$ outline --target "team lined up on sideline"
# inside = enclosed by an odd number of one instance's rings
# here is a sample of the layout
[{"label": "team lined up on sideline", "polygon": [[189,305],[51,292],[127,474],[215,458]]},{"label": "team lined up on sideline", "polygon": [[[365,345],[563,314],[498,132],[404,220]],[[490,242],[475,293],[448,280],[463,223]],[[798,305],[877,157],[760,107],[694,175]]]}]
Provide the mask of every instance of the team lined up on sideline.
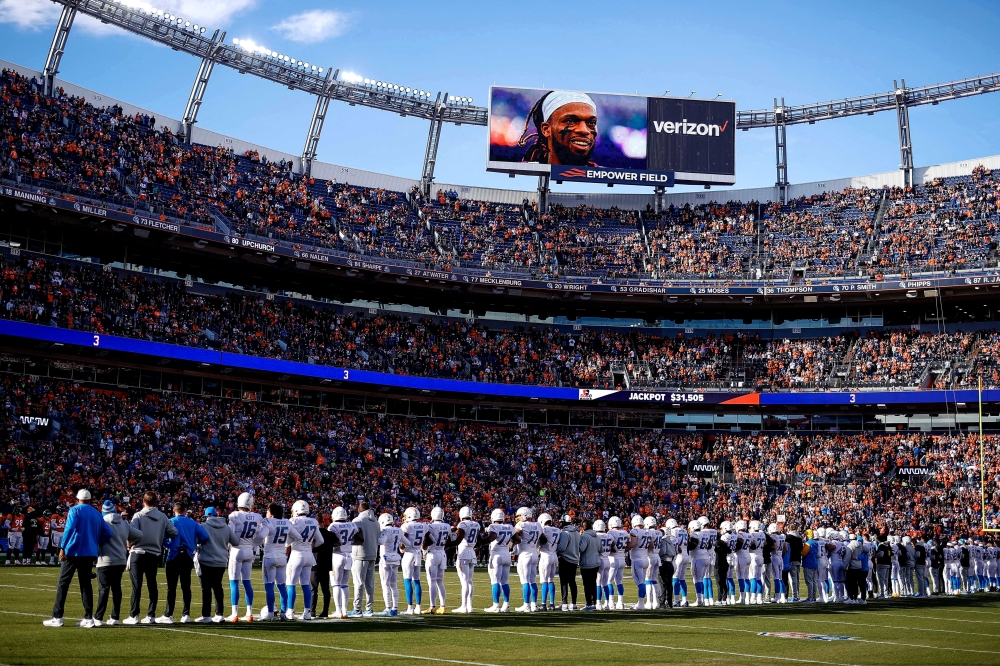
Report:
[{"label": "team lined up on sideline", "polygon": [[[493,603],[483,612],[504,613],[511,611],[510,571],[516,566],[523,601],[517,612],[669,609],[688,606],[687,568],[695,587],[694,606],[807,602],[864,604],[868,598],[995,591],[998,587],[998,547],[975,539],[942,543],[880,533],[872,542],[865,535],[832,528],[807,529],[804,537],[780,519],[766,527],[757,521],[724,521],[716,531],[704,516],[683,526],[673,519],[631,516],[628,530],[618,516],[592,521],[565,514],[558,525],[547,512],[535,517],[531,507],[518,508],[511,523],[503,509],[493,509],[485,526],[476,520],[471,507],[462,507],[453,526],[439,506],[424,523],[417,508],[406,508],[401,526],[389,512],[375,518],[367,503],[360,501],[355,519],[340,505],[320,525],[306,500],[295,501],[286,520],[282,504],[270,503],[264,516],[254,510],[254,495],[242,493],[227,521],[210,505],[201,524],[190,517],[186,503],[176,502],[172,520],[156,508],[157,494],[146,492],[142,508],[127,523],[110,500],[97,512],[86,489],[77,493],[77,505],[68,511],[60,544],[61,573],[52,617],[45,626],[62,626],[66,595],[75,573],[79,578],[84,611],[81,628],[119,624],[123,574],[128,571],[132,586],[129,614],[120,624],[173,624],[177,586],[182,594],[181,623],[362,617],[373,615],[374,562],[378,562],[385,616],[424,614],[421,568],[426,569],[429,614],[445,614],[448,602],[444,578],[451,551],[460,584],[460,602],[452,613],[473,613],[474,571],[484,550]],[[252,569],[259,549],[266,602],[255,617]],[[202,615],[191,620],[191,571],[202,580]],[[165,612],[157,618],[157,571],[165,560],[167,595]],[[625,571],[629,568],[637,595],[636,602],[625,603]],[[230,614],[223,615],[223,572],[229,572]],[[92,569],[96,564],[99,587],[97,609],[93,609]],[[398,581],[402,569],[406,608],[400,613]],[[143,583],[149,596],[146,615],[139,618]],[[577,572],[583,580],[584,604],[578,605]],[[348,611],[349,585],[354,578],[354,610]],[[296,590],[302,588],[303,611],[296,614]],[[320,591],[324,598],[322,613],[315,613]],[[560,581],[561,603],[556,600],[556,574]],[[801,598],[800,573],[807,589]]]}]

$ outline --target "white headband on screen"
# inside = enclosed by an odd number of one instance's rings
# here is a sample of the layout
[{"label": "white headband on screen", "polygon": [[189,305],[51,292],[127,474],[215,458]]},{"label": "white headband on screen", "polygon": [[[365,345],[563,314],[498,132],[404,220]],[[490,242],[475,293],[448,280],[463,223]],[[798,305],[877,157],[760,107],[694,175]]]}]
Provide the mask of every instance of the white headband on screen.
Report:
[{"label": "white headband on screen", "polygon": [[548,121],[554,111],[563,106],[572,103],[580,103],[585,104],[593,109],[595,115],[597,111],[596,105],[590,96],[584,93],[569,91],[552,91],[545,99],[542,106],[542,114],[545,121]]}]

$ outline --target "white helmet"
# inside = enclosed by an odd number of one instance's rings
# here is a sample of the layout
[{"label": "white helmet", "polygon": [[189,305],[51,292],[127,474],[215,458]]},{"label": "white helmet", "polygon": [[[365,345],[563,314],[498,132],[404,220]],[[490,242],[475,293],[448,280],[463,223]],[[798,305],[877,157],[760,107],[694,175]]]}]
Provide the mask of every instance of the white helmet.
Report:
[{"label": "white helmet", "polygon": [[619,529],[622,527],[622,523],[621,519],[617,516],[611,516],[608,522],[609,529]]},{"label": "white helmet", "polygon": [[292,504],[292,514],[295,516],[308,515],[310,511],[309,503],[303,500],[299,500]]},{"label": "white helmet", "polygon": [[420,519],[420,514],[417,508],[411,506],[407,508],[404,512],[404,521],[416,521]]},{"label": "white helmet", "polygon": [[505,514],[502,509],[496,508],[491,513],[491,522],[501,522],[505,520]]},{"label": "white helmet", "polygon": [[672,518],[667,520],[665,524],[665,528],[670,529],[677,527],[677,521]]},{"label": "white helmet", "polygon": [[574,522],[572,517],[568,514],[564,514],[561,520],[562,524],[571,524]]},{"label": "white helmet", "polygon": [[533,517],[533,511],[528,507],[521,507],[515,512],[515,517],[517,517],[524,521],[530,521]]},{"label": "white helmet", "polygon": [[744,532],[747,528],[747,524],[745,520],[739,520],[733,525],[734,529],[738,532]]},{"label": "white helmet", "polygon": [[248,492],[243,492],[245,493],[240,494],[237,500],[237,508],[243,508],[252,509],[254,504],[254,499],[252,494]]},{"label": "white helmet", "polygon": [[651,516],[645,518],[643,522],[643,527],[647,529],[655,528],[657,522],[655,518]]},{"label": "white helmet", "polygon": [[461,520],[472,519],[473,515],[472,509],[467,506],[463,506],[459,511],[459,517]]},{"label": "white helmet", "polygon": [[384,513],[379,516],[378,521],[379,525],[383,529],[388,526],[393,525],[394,520],[391,514],[387,513]]},{"label": "white helmet", "polygon": [[343,506],[339,506],[333,509],[332,516],[332,520],[335,522],[346,522],[348,519],[348,515],[346,510]]},{"label": "white helmet", "polygon": [[911,537],[907,536],[904,536],[902,539],[902,543],[905,544],[910,544],[912,540],[911,541]]},{"label": "white helmet", "polygon": [[724,533],[728,533],[732,531],[733,527],[731,522],[727,520],[722,522],[720,526],[720,530]]},{"label": "white helmet", "polygon": [[631,526],[634,528],[638,528],[643,526],[644,521],[642,516],[637,514],[632,516],[631,521]]},{"label": "white helmet", "polygon": [[709,520],[707,516],[702,516],[697,519],[699,524],[703,527],[707,526],[709,524]]},{"label": "white helmet", "polygon": [[700,530],[701,526],[697,520],[693,520],[688,522],[688,532],[694,532]]},{"label": "white helmet", "polygon": [[444,521],[444,511],[441,507],[437,506],[431,510],[431,521]]},{"label": "white helmet", "polygon": [[825,538],[827,534],[827,528],[822,527],[818,527],[814,532],[817,538]]},{"label": "white helmet", "polygon": [[753,532],[759,531],[761,527],[761,523],[758,521],[754,520],[749,523],[749,529],[752,533]]},{"label": "white helmet", "polygon": [[538,522],[542,525],[552,524],[552,517],[547,513],[541,513],[538,518]]},{"label": "white helmet", "polygon": [[767,528],[767,533],[770,534],[775,534],[778,532],[778,528],[777,523],[770,523]]},{"label": "white helmet", "polygon": [[607,531],[605,523],[603,520],[597,519],[599,520],[594,521],[593,526],[594,531],[599,533],[603,533]]}]

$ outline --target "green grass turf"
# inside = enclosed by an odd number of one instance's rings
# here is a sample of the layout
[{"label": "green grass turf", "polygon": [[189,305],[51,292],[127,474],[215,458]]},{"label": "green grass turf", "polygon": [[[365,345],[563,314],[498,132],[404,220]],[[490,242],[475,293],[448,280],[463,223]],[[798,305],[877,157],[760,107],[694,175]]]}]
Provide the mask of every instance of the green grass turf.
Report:
[{"label": "green grass turf", "polygon": [[[344,663],[351,664],[425,663],[546,664],[764,663],[783,664],[1000,664],[1000,594],[914,600],[900,599],[870,603],[867,607],[799,604],[678,609],[640,612],[550,613],[494,615],[483,614],[490,588],[484,571],[476,571],[476,614],[326,621],[120,627],[83,630],[71,625],[83,615],[75,583],[67,604],[65,628],[44,628],[40,622],[50,616],[57,576],[56,568],[0,566],[0,666],[28,664],[133,664],[145,666],[205,663],[219,665]],[[758,632],[798,632],[850,636],[854,640],[832,642],[759,636]],[[446,573],[449,599],[458,599],[458,581],[453,569]],[[264,598],[259,569],[253,570],[258,605]],[[200,587],[194,582],[195,615],[200,614]],[[513,606],[520,605],[520,585],[513,582]],[[635,599],[634,585],[626,585],[626,599]],[[160,611],[165,597],[161,571]],[[128,604],[129,585],[126,577],[124,607]],[[376,610],[382,610],[379,587]]]}]

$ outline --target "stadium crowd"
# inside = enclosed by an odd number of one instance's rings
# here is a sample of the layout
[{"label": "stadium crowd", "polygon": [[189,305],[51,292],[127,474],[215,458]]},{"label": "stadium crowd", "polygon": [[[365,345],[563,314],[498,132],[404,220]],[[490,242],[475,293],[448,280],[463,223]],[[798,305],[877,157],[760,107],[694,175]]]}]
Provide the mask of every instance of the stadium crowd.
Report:
[{"label": "stadium crowd", "polygon": [[941,179],[911,188],[851,189],[799,198],[786,203],[762,202],[669,206],[662,212],[558,206],[541,213],[531,201],[516,205],[461,199],[456,193],[439,191],[433,197],[368,188],[301,176],[287,160],[270,161],[252,149],[240,155],[227,148],[188,144],[147,114],[128,115],[118,106],[99,108],[59,91],[52,98],[42,95],[40,82],[5,69],[0,76],[0,95],[6,110],[0,117],[0,175],[26,186],[95,200],[126,210],[140,209],[209,228],[220,222],[232,233],[267,237],[302,247],[318,247],[418,263],[447,270],[460,266],[489,270],[515,270],[595,278],[726,279],[787,276],[792,267],[804,267],[811,278],[862,273],[875,277],[890,273],[984,267],[995,254],[1000,178],[980,166],[968,177]]},{"label": "stadium crowd", "polygon": [[[878,330],[860,339],[852,332],[829,337],[763,340],[755,335],[728,332],[720,337],[662,337],[638,331],[591,328],[573,332],[545,326],[493,328],[488,323],[384,313],[339,314],[334,308],[299,300],[266,297],[237,290],[209,294],[185,287],[182,281],[23,254],[19,259],[0,256],[0,317],[72,329],[303,362],[404,374],[486,382],[598,388],[647,387],[715,387],[737,385],[765,390],[791,390],[816,387],[891,388],[974,385],[980,375],[986,387],[1000,386],[995,360],[996,332],[917,333],[910,330]],[[934,375],[944,369],[961,367],[964,372]]]}]

